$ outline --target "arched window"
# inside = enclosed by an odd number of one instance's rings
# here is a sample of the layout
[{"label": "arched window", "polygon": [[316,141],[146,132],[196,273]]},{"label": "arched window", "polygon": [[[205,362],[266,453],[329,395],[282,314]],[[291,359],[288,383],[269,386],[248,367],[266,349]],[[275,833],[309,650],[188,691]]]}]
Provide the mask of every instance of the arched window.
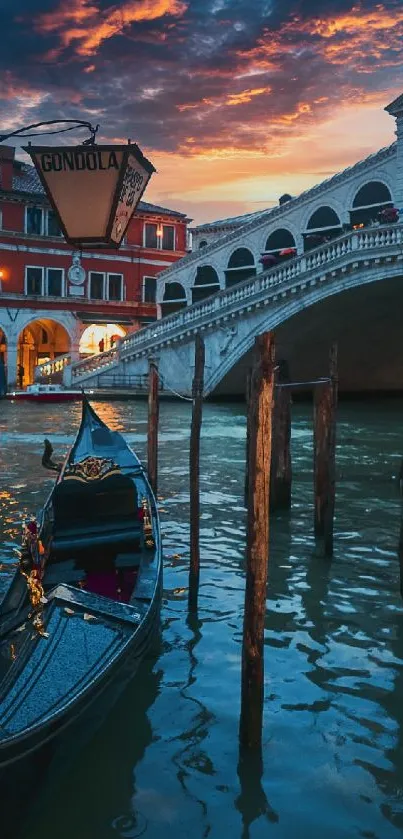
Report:
[{"label": "arched window", "polygon": [[307,224],[307,231],[303,233],[304,247],[304,252],[308,251],[313,248],[325,243],[335,237],[341,235],[342,231],[342,224],[335,210],[328,206],[324,205],[316,209],[311,216]]},{"label": "arched window", "polygon": [[192,289],[192,304],[210,296],[220,290],[218,275],[214,268],[207,265],[198,267],[194,286]]},{"label": "arched window", "polygon": [[378,217],[379,212],[394,205],[388,187],[380,181],[370,181],[362,186],[355,195],[350,213],[350,221],[353,228],[362,227],[380,220]]},{"label": "arched window", "polygon": [[242,247],[234,251],[229,260],[227,268],[225,272],[226,284],[226,289],[247,279],[256,275],[256,269],[253,255],[249,249]]},{"label": "arched window", "polygon": [[203,247],[207,246],[207,243],[208,244],[206,240],[201,240],[199,243],[198,247],[199,249]]},{"label": "arched window", "polygon": [[270,253],[276,256],[279,256],[281,250],[292,248],[296,248],[296,244],[293,236],[290,231],[284,228],[279,228],[271,233],[266,240],[265,249],[265,253]]},{"label": "arched window", "polygon": [[364,185],[357,193],[353,201],[353,209],[357,208],[377,206],[392,202],[391,194],[387,186],[381,182],[377,181],[371,181]]},{"label": "arched window", "polygon": [[168,282],[165,286],[162,305],[161,303],[161,310],[162,318],[177,311],[187,306],[186,293],[184,288],[179,282]]}]

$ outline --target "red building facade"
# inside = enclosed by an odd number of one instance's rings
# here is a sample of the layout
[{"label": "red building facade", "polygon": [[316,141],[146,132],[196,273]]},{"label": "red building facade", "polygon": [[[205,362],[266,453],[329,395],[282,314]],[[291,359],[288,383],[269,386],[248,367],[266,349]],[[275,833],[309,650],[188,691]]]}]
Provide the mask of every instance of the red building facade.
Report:
[{"label": "red building facade", "polygon": [[140,201],[120,249],[72,251],[60,233],[54,213],[50,207],[33,167],[15,159],[14,148],[0,146],[0,351],[6,364],[9,385],[26,385],[34,379],[36,366],[63,356],[65,363],[108,348],[119,338],[156,318],[156,276],[187,253],[187,226],[190,220],[182,213]]}]

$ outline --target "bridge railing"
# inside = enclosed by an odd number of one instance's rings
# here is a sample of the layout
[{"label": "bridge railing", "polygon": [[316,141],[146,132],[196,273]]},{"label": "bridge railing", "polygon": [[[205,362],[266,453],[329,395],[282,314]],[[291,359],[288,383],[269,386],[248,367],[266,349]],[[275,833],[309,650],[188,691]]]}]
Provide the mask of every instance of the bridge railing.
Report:
[{"label": "bridge railing", "polygon": [[354,253],[358,255],[374,250],[380,250],[395,245],[403,245],[403,223],[393,224],[355,230],[318,247],[307,253],[299,255],[281,265],[274,266],[229,289],[223,290],[208,298],[169,316],[124,338],[114,350],[94,356],[91,360],[80,362],[72,368],[73,378],[111,366],[121,359],[128,357],[138,350],[150,348],[162,340],[166,340],[171,334],[176,336],[181,332],[186,332],[187,327],[192,328],[195,323],[202,323],[215,316],[219,311],[228,310],[267,289],[284,285],[303,274],[309,274],[321,267]]},{"label": "bridge railing", "polygon": [[57,357],[53,360],[46,361],[36,366],[34,377],[37,382],[40,379],[50,377],[58,374],[62,374],[66,366],[71,365],[71,357],[70,352]]},{"label": "bridge railing", "polygon": [[98,353],[74,364],[71,370],[71,379],[73,380],[82,375],[93,373],[99,373],[115,364],[119,360],[118,347],[116,346],[102,353]]}]

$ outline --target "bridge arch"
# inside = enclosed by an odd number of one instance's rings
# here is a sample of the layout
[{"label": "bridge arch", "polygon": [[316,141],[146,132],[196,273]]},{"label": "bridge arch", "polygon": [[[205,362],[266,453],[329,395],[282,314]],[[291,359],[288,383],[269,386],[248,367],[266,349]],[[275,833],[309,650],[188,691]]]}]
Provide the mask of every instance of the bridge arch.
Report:
[{"label": "bridge arch", "polygon": [[379,211],[387,207],[393,207],[392,191],[390,186],[382,176],[374,179],[369,178],[365,179],[361,184],[356,186],[350,197],[349,211],[350,217],[350,222],[352,226],[363,226],[375,220]]},{"label": "bridge arch", "polygon": [[305,230],[302,233],[305,252],[334,238],[342,233],[342,223],[338,212],[329,204],[322,204],[312,211],[311,209],[310,215],[306,222]]},{"label": "bridge arch", "polygon": [[198,302],[206,298],[219,291],[220,291],[220,284],[218,274],[214,267],[210,265],[202,265],[197,267],[196,274],[192,288],[192,303]]},{"label": "bridge arch", "polygon": [[187,306],[187,301],[185,288],[181,283],[172,281],[165,284],[163,296],[161,304],[161,313],[163,317],[178,311]]},{"label": "bridge arch", "polygon": [[208,244],[207,240],[201,240],[198,245],[198,249],[200,249],[207,246]]},{"label": "bridge arch", "polygon": [[257,310],[256,316],[250,324],[250,328],[246,328],[246,320],[242,331],[237,333],[237,339],[233,346],[226,354],[221,356],[219,365],[212,371],[210,377],[205,381],[206,393],[210,394],[217,388],[228,373],[253,346],[256,337],[267,331],[275,330],[297,315],[312,309],[315,305],[325,301],[329,298],[335,298],[351,291],[380,284],[384,281],[397,281],[400,288],[399,275],[395,266],[385,266],[375,274],[369,268],[365,275],[359,270],[349,275],[350,279],[348,288],[346,290],[344,275],[335,278],[324,286],[320,284],[316,285],[306,294],[287,299],[283,306]]},{"label": "bridge arch", "polygon": [[231,252],[225,271],[225,284],[227,289],[251,277],[256,275],[256,267],[254,255],[248,247],[244,246],[238,246]]},{"label": "bridge arch", "polygon": [[281,250],[291,248],[296,248],[296,238],[289,228],[281,227],[270,232],[266,239],[264,247],[265,253],[269,253],[279,257]]}]

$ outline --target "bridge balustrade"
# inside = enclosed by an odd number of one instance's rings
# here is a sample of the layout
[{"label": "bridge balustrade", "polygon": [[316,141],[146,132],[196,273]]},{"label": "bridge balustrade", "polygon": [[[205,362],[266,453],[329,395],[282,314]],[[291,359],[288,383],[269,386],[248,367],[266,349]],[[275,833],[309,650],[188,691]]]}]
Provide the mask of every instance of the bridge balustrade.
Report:
[{"label": "bridge balustrade", "polygon": [[346,257],[350,254],[380,249],[403,244],[403,223],[393,223],[388,225],[351,231],[307,253],[294,257],[282,265],[275,265],[232,288],[218,292],[213,296],[169,316],[123,339],[118,347],[96,356],[87,362],[80,362],[72,366],[73,379],[89,372],[96,371],[114,364],[125,358],[129,357],[137,350],[149,348],[158,343],[159,339],[175,338],[189,330],[189,335],[195,322],[204,323],[215,316],[218,311],[232,309],[247,299],[251,300],[261,292],[274,287],[285,285],[304,274],[308,276],[317,269]]}]

